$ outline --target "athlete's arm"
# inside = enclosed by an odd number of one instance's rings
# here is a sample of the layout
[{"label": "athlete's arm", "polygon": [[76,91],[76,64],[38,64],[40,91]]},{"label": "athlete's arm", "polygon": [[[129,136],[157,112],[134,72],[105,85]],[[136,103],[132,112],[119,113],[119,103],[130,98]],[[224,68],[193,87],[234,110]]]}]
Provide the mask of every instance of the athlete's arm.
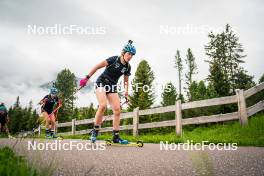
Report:
[{"label": "athlete's arm", "polygon": [[39,103],[39,105],[45,104],[47,100],[46,96],[45,98],[42,99]]},{"label": "athlete's arm", "polygon": [[62,102],[59,98],[58,100],[57,103],[58,101],[56,108],[54,109],[58,109],[55,111],[57,112],[58,110],[62,105]]},{"label": "athlete's arm", "polygon": [[55,109],[54,110],[55,119],[57,119],[58,111],[59,109],[62,105],[62,101],[59,99],[58,98],[58,103]]},{"label": "athlete's arm", "polygon": [[58,108],[60,106],[61,108],[62,104],[62,100],[58,99]]},{"label": "athlete's arm", "polygon": [[124,75],[124,86],[125,92],[125,96],[128,96],[128,91],[129,83],[128,85],[129,80],[129,76]]},{"label": "athlete's arm", "polygon": [[97,70],[102,68],[108,66],[108,64],[106,60],[103,61],[99,63],[95,66],[94,66],[90,72],[89,72],[88,76],[91,77]]}]

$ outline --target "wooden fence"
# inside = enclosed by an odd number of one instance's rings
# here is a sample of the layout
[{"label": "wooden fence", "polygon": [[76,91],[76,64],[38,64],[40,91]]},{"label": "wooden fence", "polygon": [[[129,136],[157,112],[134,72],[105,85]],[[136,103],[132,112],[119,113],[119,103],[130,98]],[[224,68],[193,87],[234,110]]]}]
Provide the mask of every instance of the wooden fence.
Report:
[{"label": "wooden fence", "polygon": [[[248,123],[248,117],[253,115],[260,111],[264,110],[264,101],[261,101],[250,107],[247,107],[246,103],[246,99],[264,89],[264,83],[262,83],[245,91],[243,90],[236,90],[236,95],[224,97],[210,99],[183,103],[179,100],[174,105],[143,110],[139,110],[139,108],[135,108],[133,112],[121,113],[121,119],[126,119],[133,118],[133,124],[131,125],[120,126],[120,130],[133,130],[133,135],[136,136],[138,135],[138,130],[141,129],[161,127],[175,126],[176,135],[181,137],[182,131],[182,126],[193,124],[202,124],[216,122],[220,122],[234,120],[239,120],[241,125],[244,125]],[[232,103],[237,103],[238,107],[238,111],[232,113],[220,114],[207,116],[203,116],[191,118],[182,118],[182,110],[197,108],[214,106],[217,105],[234,104]],[[57,128],[66,127],[72,127],[71,132],[59,133],[61,135],[66,135],[85,134],[89,133],[91,129],[76,131],[76,125],[91,124],[94,122],[94,118],[90,119],[78,120],[74,119],[70,122],[61,123],[57,123]],[[158,122],[146,123],[140,124],[139,121],[140,116],[147,115],[157,114],[162,113],[166,113],[169,112],[175,112],[175,120],[171,120]],[[100,132],[107,132],[112,131],[112,127],[108,127],[104,128],[101,128]],[[113,115],[107,116],[105,121],[109,121],[113,119]]]}]

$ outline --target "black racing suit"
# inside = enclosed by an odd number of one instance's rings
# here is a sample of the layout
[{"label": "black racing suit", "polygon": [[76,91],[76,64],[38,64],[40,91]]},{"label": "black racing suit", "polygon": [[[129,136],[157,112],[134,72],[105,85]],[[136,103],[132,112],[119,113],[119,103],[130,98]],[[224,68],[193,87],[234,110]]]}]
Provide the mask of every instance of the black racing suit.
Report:
[{"label": "black racing suit", "polygon": [[2,127],[5,126],[6,122],[7,124],[7,119],[8,115],[6,107],[4,105],[0,105],[0,117],[1,129],[2,131]]},{"label": "black racing suit", "polygon": [[51,114],[56,107],[58,106],[59,102],[59,98],[57,96],[53,98],[52,99],[51,95],[47,95],[41,100],[45,102],[44,103],[42,107],[42,111],[47,112],[49,114]]},{"label": "black racing suit", "polygon": [[108,64],[104,71],[98,78],[96,81],[96,88],[99,87],[104,87],[106,92],[106,94],[111,93],[116,93],[117,91],[117,83],[119,79],[122,75],[130,76],[131,74],[131,68],[128,62],[124,65],[122,64],[119,56],[113,56],[107,59],[106,60]]}]

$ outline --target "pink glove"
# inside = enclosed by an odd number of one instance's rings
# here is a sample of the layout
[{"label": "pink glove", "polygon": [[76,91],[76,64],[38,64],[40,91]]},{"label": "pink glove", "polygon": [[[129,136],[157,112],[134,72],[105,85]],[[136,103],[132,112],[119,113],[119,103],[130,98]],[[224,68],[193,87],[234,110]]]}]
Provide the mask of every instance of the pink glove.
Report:
[{"label": "pink glove", "polygon": [[79,83],[80,87],[85,87],[88,81],[88,80],[89,79],[85,78],[79,81],[81,82]]}]

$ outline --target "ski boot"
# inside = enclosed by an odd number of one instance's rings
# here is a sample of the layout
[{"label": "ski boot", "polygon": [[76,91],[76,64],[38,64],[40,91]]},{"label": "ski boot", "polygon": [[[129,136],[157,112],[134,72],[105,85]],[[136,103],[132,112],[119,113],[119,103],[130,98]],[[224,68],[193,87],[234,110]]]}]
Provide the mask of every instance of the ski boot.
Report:
[{"label": "ski boot", "polygon": [[50,134],[46,134],[46,139],[52,139],[53,138]]},{"label": "ski boot", "polygon": [[96,140],[98,134],[98,130],[94,129],[92,129],[92,131],[88,134],[92,135],[90,137],[91,142],[94,143]]},{"label": "ski boot", "polygon": [[52,136],[50,132],[50,129],[46,129],[46,139],[52,139]]},{"label": "ski boot", "polygon": [[115,133],[113,136],[113,143],[125,144],[129,144],[128,140],[125,140],[121,139],[118,133]]}]

